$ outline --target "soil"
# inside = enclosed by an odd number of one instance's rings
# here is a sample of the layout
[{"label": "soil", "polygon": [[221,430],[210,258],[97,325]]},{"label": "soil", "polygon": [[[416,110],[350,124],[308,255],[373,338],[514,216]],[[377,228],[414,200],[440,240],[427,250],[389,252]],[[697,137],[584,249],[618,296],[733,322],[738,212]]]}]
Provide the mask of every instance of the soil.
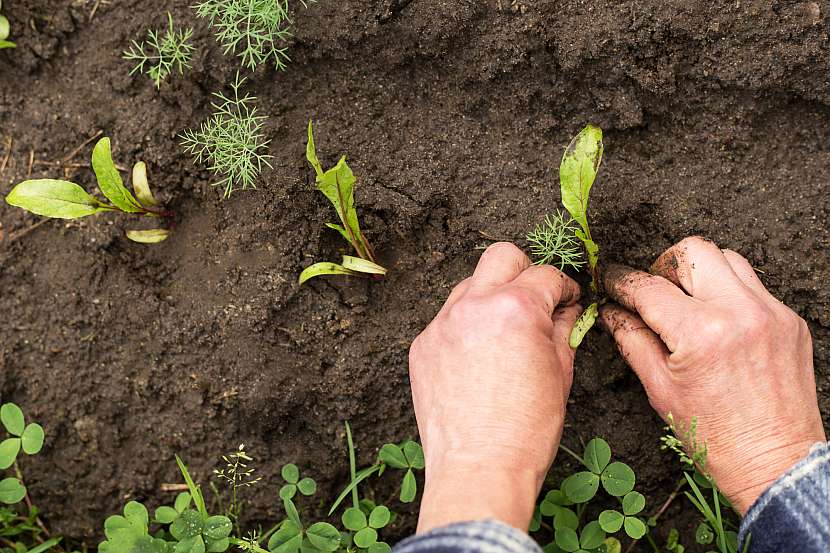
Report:
[{"label": "soil", "polygon": [[[239,64],[221,53],[204,21],[195,18],[186,0],[10,0],[3,5],[19,48],[0,52],[0,140],[12,139],[8,163],[0,142],[0,194],[27,177],[60,177],[60,169],[39,162],[59,160],[100,129],[111,138],[118,163],[146,160],[157,196],[179,214],[173,237],[156,247],[133,244],[122,235],[138,221],[109,214],[73,222],[51,221],[13,241],[8,238],[40,220],[0,202],[0,399],[16,401],[48,430],[47,447],[23,466],[31,492],[53,531],[94,543],[100,538],[103,520],[131,497],[154,505],[173,498],[161,485],[180,481],[172,455],[181,454],[205,481],[222,454],[243,443],[259,462],[265,483],[249,491],[248,519],[255,522],[278,518],[279,466],[293,460],[319,481],[322,496],[332,497],[347,477],[343,420],[354,427],[361,465],[372,462],[379,444],[416,435],[407,378],[407,346],[437,311],[454,284],[470,273],[482,249],[494,239],[517,241],[559,203],[558,164],[568,139],[589,120],[605,129],[606,157],[591,200],[592,229],[606,259],[646,267],[666,248],[689,234],[701,234],[748,257],[770,290],[807,320],[813,333],[819,398],[825,417],[830,414],[830,234],[826,223],[830,206],[830,1],[695,0],[346,0],[295,6],[288,71],[263,67],[251,75],[245,89],[258,96],[274,158],[256,190],[240,192],[224,202],[208,171],[195,165],[178,144],[177,133],[198,126],[210,113],[210,95],[230,82]],[[578,355],[564,443],[573,447],[595,435],[605,436],[620,459],[632,465],[652,506],[665,500],[679,477],[676,461],[657,447],[662,428],[637,381],[601,330],[592,330]],[[298,288],[295,277],[313,260],[336,259],[344,244],[321,224],[335,215],[314,186],[304,156],[306,123],[314,118],[318,151],[326,165],[346,153],[359,180],[357,199],[365,230],[390,274],[383,282],[331,277]],[[195,27],[193,69],[158,91],[119,57],[130,41],[164,25],[168,8],[178,23]],[[664,517],[692,542],[696,518],[679,500]],[[91,185],[91,172],[76,167],[67,176]],[[413,529],[411,516],[393,528],[398,538]],[[92,148],[88,145],[72,161],[85,165]],[[555,473],[574,467],[563,457]]]}]

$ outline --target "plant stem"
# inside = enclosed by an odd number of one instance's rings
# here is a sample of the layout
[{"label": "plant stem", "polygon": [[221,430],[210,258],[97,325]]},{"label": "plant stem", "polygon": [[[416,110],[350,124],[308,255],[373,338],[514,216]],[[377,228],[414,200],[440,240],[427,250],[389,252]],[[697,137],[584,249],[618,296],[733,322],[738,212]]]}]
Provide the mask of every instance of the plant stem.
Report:
[{"label": "plant stem", "polygon": [[559,448],[571,456],[581,464],[585,464],[582,458],[572,450],[560,443]]},{"label": "plant stem", "polygon": [[[35,520],[37,524],[43,532],[46,537],[49,538],[50,534],[47,528],[38,515],[36,515]],[[25,486],[22,472],[17,461],[15,459],[14,466],[14,470],[19,481]],[[28,492],[28,488],[26,488],[24,499],[30,513],[33,511],[33,505]],[[38,536],[38,541],[42,543],[44,540]]]}]

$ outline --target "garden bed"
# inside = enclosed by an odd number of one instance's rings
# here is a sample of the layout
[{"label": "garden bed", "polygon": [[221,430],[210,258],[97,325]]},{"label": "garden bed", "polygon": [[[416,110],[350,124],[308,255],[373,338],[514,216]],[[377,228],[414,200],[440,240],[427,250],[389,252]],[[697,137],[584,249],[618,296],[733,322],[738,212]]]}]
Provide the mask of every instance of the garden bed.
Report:
[{"label": "garden bed", "polygon": [[[224,201],[209,172],[184,153],[176,136],[210,116],[210,94],[231,82],[239,64],[221,53],[204,21],[180,1],[171,10],[177,22],[195,28],[193,70],[162,85],[160,92],[120,57],[130,41],[164,25],[168,1],[8,0],[4,5],[18,49],[0,51],[0,142],[0,194],[28,176],[61,178],[62,169],[42,163],[58,161],[100,130],[112,138],[116,163],[147,162],[155,193],[178,213],[177,229],[167,241],[152,247],[128,242],[122,234],[136,221],[107,214],[72,222],[52,220],[26,233],[40,218],[0,203],[0,400],[17,402],[47,429],[46,448],[24,466],[32,495],[53,531],[97,543],[104,518],[133,497],[154,505],[173,498],[161,484],[181,481],[172,455],[179,453],[203,481],[224,454],[243,442],[259,462],[265,483],[248,491],[250,521],[280,518],[278,467],[292,460],[317,479],[325,496],[333,496],[348,478],[342,421],[352,422],[362,465],[372,461],[380,443],[417,436],[407,379],[408,344],[436,313],[452,286],[470,273],[482,248],[495,239],[517,241],[559,203],[558,168],[564,145],[588,121],[604,128],[606,155],[592,195],[591,226],[606,259],[646,267],[664,248],[696,232],[747,256],[771,291],[807,320],[813,333],[820,407],[830,415],[830,231],[830,80],[830,6],[825,2],[688,2],[545,0],[348,0],[295,6],[291,62],[284,73],[260,66],[244,87],[258,97],[273,160],[256,190],[239,191]],[[600,330],[592,330],[578,354],[564,442],[572,446],[600,434],[633,469],[651,504],[663,502],[681,476],[673,457],[658,449],[662,428],[638,382]],[[330,276],[298,287],[296,277],[312,260],[336,258],[344,242],[321,224],[334,218],[304,158],[307,120],[314,119],[318,152],[327,167],[345,152],[358,179],[356,195],[364,230],[390,274],[382,282]],[[690,536],[697,519],[677,502],[665,516]],[[74,180],[90,185],[92,171],[69,167]],[[413,517],[394,526],[398,537],[413,529]],[[69,162],[87,164],[91,143]]]}]

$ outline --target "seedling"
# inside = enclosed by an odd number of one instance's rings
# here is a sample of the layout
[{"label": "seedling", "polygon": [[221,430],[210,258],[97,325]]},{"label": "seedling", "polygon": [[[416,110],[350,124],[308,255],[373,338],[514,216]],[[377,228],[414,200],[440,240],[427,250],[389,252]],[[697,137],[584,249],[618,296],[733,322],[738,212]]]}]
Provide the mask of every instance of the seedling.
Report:
[{"label": "seedling", "polygon": [[[10,437],[0,442],[0,469],[4,470],[13,467],[17,468],[17,459],[21,450],[28,455],[35,455],[41,451],[44,441],[44,430],[39,424],[35,423],[26,424],[25,418],[21,409],[15,403],[5,403],[0,408],[0,421]],[[0,502],[7,504],[14,504],[20,502],[25,497],[27,492],[21,478],[19,470],[17,470],[17,477],[9,477],[0,481]]]},{"label": "seedling", "polygon": [[[558,263],[561,269],[568,267],[579,270],[584,263],[576,245],[577,240],[581,242],[587,257],[587,264],[591,277],[591,290],[596,295],[600,289],[598,269],[599,247],[592,238],[588,220],[589,195],[601,163],[603,153],[602,130],[590,124],[574,137],[564,153],[560,166],[560,187],[563,206],[570,216],[569,220],[560,212],[546,218],[527,238],[531,245],[532,252],[537,258],[539,263]],[[586,333],[596,322],[599,302],[592,302],[574,325],[569,341],[571,347],[575,349],[580,345]]]},{"label": "seedling", "polygon": [[207,163],[214,174],[223,177],[212,185],[224,187],[224,197],[228,197],[237,189],[256,188],[256,180],[264,166],[271,167],[269,160],[271,156],[263,153],[270,141],[266,139],[262,129],[267,116],[257,115],[256,98],[250,94],[240,97],[240,89],[246,80],[237,74],[232,87],[232,96],[225,96],[221,91],[213,94],[218,100],[212,104],[214,112],[210,119],[203,123],[199,131],[187,130],[180,136],[185,150],[195,157],[196,163]]},{"label": "seedling", "polygon": [[354,189],[356,180],[343,155],[334,167],[324,171],[317,157],[311,120],[309,122],[306,158],[315,170],[317,189],[323,193],[336,210],[341,224],[326,223],[326,226],[339,232],[357,253],[357,257],[344,255],[341,264],[329,262],[318,262],[303,270],[299,278],[299,284],[317,276],[338,274],[382,278],[388,270],[376,263],[374,251],[361,231],[355,206]]},{"label": "seedling", "polygon": [[[225,514],[237,525],[239,531],[238,523],[243,508],[243,504],[239,497],[239,489],[253,486],[261,482],[261,477],[254,475],[256,469],[248,465],[254,460],[246,453],[244,444],[240,444],[235,452],[222,456],[225,466],[220,469],[214,469],[213,473],[215,477],[224,482],[231,492],[230,500]],[[218,490],[214,490],[215,494],[219,496]]]},{"label": "seedling", "polygon": [[298,491],[305,496],[313,496],[316,492],[317,486],[315,480],[309,477],[304,477],[301,479],[298,467],[294,463],[289,463],[282,467],[281,474],[286,483],[279,491],[279,496],[284,500],[289,500],[294,498]]},{"label": "seedling", "polygon": [[279,47],[291,37],[290,28],[291,22],[288,12],[288,0],[203,0],[194,6],[198,16],[208,19],[215,31],[217,40],[223,48],[223,54],[235,53],[241,59],[242,65],[251,70],[264,63],[271,62],[281,71],[289,60],[286,47]]},{"label": "seedling", "polygon": [[[16,44],[6,39],[10,36],[10,24],[8,20],[5,16],[0,13],[0,49],[11,48],[16,48]],[[2,9],[2,0],[0,0],[0,9]]]},{"label": "seedling", "polygon": [[282,522],[278,530],[269,539],[267,548],[272,553],[298,553],[301,549],[305,553],[332,553],[339,548],[341,541],[341,534],[334,526],[326,522],[316,522],[307,527],[303,525],[295,505],[290,499],[284,499],[284,505],[287,516],[286,520]]},{"label": "seedling", "polygon": [[[65,219],[76,219],[103,212],[119,212],[163,219],[169,222],[174,214],[161,208],[151,191],[147,179],[146,165],[140,161],[133,166],[132,179],[134,195],[124,186],[120,175],[112,159],[109,138],[102,138],[93,149],[92,164],[100,191],[112,203],[106,203],[89,194],[79,185],[65,180],[45,179],[28,180],[17,184],[5,198],[8,204],[45,217]],[[159,228],[148,230],[130,230],[126,232],[127,239],[142,243],[156,243],[164,240],[170,235],[171,230]]]},{"label": "seedling", "polygon": [[146,42],[139,43],[133,40],[132,45],[123,55],[124,59],[136,62],[135,67],[131,70],[130,75],[139,72],[148,75],[154,82],[158,90],[161,84],[173,70],[177,70],[179,74],[183,75],[185,69],[189,69],[194,48],[189,42],[193,33],[193,28],[175,30],[172,15],[168,12],[168,27],[162,36],[159,31],[149,30]]}]

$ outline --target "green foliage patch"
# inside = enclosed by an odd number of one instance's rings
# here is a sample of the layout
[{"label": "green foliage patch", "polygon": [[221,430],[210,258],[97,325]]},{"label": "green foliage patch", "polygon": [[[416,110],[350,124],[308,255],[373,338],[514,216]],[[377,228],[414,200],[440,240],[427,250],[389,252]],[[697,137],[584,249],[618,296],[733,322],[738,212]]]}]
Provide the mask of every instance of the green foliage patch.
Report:
[{"label": "green foliage patch", "polygon": [[148,31],[146,42],[137,43],[134,39],[129,49],[123,53],[123,59],[137,63],[129,74],[140,73],[147,74],[154,82],[158,90],[163,82],[175,69],[181,75],[189,68],[194,49],[190,42],[193,32],[193,28],[175,30],[172,15],[168,12],[168,26],[163,35],[160,31],[152,30]]}]

